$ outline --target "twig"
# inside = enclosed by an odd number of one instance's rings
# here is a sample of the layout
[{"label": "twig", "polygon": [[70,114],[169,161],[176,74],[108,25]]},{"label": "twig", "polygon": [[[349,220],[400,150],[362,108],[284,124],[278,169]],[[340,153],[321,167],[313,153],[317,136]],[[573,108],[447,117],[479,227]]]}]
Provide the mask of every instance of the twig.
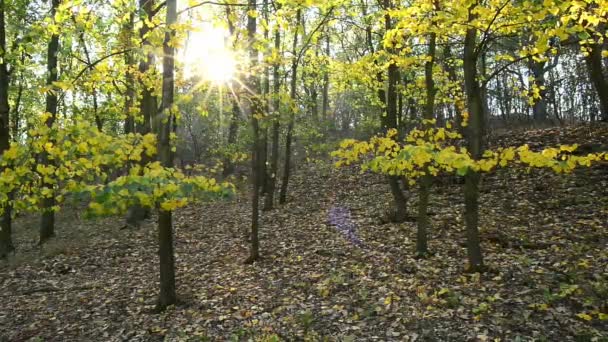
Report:
[{"label": "twig", "polygon": [[64,292],[79,291],[93,289],[98,287],[94,285],[89,285],[87,286],[74,287],[65,289],[53,287],[46,287],[28,290],[21,293],[11,294],[0,294],[0,297],[8,297],[23,296],[27,296],[36,294],[41,293]]}]

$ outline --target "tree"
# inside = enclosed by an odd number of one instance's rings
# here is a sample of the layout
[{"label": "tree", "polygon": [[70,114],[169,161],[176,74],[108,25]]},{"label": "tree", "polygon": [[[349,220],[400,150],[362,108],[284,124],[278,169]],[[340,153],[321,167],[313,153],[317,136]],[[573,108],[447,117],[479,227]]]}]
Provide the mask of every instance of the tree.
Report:
[{"label": "tree", "polygon": [[[258,260],[260,256],[259,247],[259,219],[260,167],[259,159],[261,156],[261,142],[259,131],[260,102],[258,95],[260,90],[258,77],[250,71],[250,73],[247,78],[247,87],[252,93],[242,102],[251,121],[251,127],[253,135],[253,139],[251,155],[251,191],[252,211],[250,241],[250,253],[245,263],[249,264]],[[249,0],[248,4],[247,25],[250,65],[250,70],[255,70],[257,63],[257,56],[258,52],[255,45],[256,39],[255,37],[257,28],[255,13],[257,5],[256,0]]]},{"label": "tree", "polygon": [[[9,93],[8,93],[10,82],[9,78],[6,37],[6,24],[5,17],[6,7],[5,0],[0,0],[0,153],[3,153],[9,149],[10,145],[10,109],[8,99]],[[2,207],[2,213],[0,217],[0,259],[5,257],[14,250],[12,238],[11,207],[7,200]]]},{"label": "tree", "polygon": [[[273,111],[272,116],[272,134],[269,171],[268,187],[265,199],[264,210],[270,210],[273,208],[275,195],[276,183],[278,176],[279,160],[280,128],[280,104],[281,106],[280,96],[281,82],[279,73],[280,71],[280,62],[277,60],[273,60],[272,63],[273,86],[272,95],[272,105],[271,107]],[[278,27],[274,27],[274,47],[273,54],[279,55],[281,48],[281,32]],[[280,4],[277,4],[277,10],[280,9]]]},{"label": "tree", "polygon": [[[49,130],[52,130],[56,120],[58,103],[57,88],[54,83],[58,81],[58,65],[59,39],[58,26],[50,37],[47,49],[47,79],[46,83],[50,90],[46,93],[45,124]],[[55,184],[52,182],[44,182],[42,186],[51,191],[42,199],[42,212],[40,224],[40,234],[39,243],[42,244],[55,235],[54,229],[55,227],[55,199],[54,190]],[[53,161],[49,159],[48,152],[45,151],[40,154],[40,164],[53,168]],[[57,12],[61,0],[51,0],[51,17],[54,17]]]},{"label": "tree", "polygon": [[[140,135],[145,135],[151,132],[152,118],[156,116],[157,106],[157,101],[154,89],[155,57],[149,35],[151,34],[149,25],[142,25],[139,31],[139,35],[143,55],[139,61],[138,72],[140,93],[139,110],[140,120],[135,124],[135,129]],[[126,220],[128,225],[133,226],[139,225],[142,221],[150,216],[149,210],[138,205],[134,205],[129,209]],[[155,15],[155,0],[139,0],[139,7],[142,13],[140,20],[146,23],[152,23]],[[143,153],[139,165],[144,166],[150,161],[148,156]]]},{"label": "tree", "polygon": [[[477,47],[478,32],[476,27],[467,29],[464,41],[463,64],[465,89],[469,121],[466,132],[467,146],[474,160],[478,160],[482,157],[484,133],[485,115],[478,72],[479,51]],[[484,270],[483,258],[481,252],[478,227],[479,215],[479,193],[480,173],[469,169],[465,177],[464,195],[465,201],[465,218],[469,271],[478,272]],[[474,11],[478,3],[473,3],[468,9],[470,23],[477,18]]]},{"label": "tree", "polygon": [[[175,60],[174,62],[175,49],[172,43],[175,35],[175,30],[173,26],[177,21],[177,5],[176,0],[166,0],[166,29],[163,47],[163,72],[162,95],[162,104],[159,115],[158,159],[164,167],[169,168],[173,166],[173,154],[171,144],[171,132],[173,132],[174,118],[174,70]],[[160,289],[157,309],[163,310],[168,306],[176,303],[175,271],[172,219],[172,211],[160,207],[158,214],[158,234],[160,269]]]},{"label": "tree", "polygon": [[[425,257],[428,253],[428,229],[429,225],[428,210],[428,203],[429,199],[431,182],[432,180],[428,170],[425,170],[425,175],[421,178],[419,186],[419,198],[417,224],[416,251],[417,256]],[[425,66],[425,75],[426,103],[424,113],[424,120],[429,123],[434,121],[435,116],[435,97],[436,93],[434,77],[433,77],[436,54],[436,43],[437,35],[434,31],[431,23],[429,37],[427,59]],[[431,0],[434,10],[439,10],[439,5],[437,0]]]},{"label": "tree", "polygon": [[604,47],[606,44],[601,42],[604,38],[606,30],[606,23],[602,23],[598,25],[597,32],[591,31],[591,42],[585,48],[585,61],[591,81],[596,91],[599,98],[601,114],[601,120],[608,121],[608,76],[603,63],[605,51]]},{"label": "tree", "polygon": [[298,42],[298,33],[299,29],[302,24],[301,17],[301,8],[297,8],[296,13],[295,30],[293,38],[292,53],[293,53],[290,71],[290,98],[292,102],[290,105],[290,113],[285,142],[285,155],[283,175],[279,198],[279,204],[285,204],[287,197],[287,192],[291,169],[292,143],[295,118],[297,107],[296,102],[298,73],[298,65],[300,61],[300,55],[297,50]]}]

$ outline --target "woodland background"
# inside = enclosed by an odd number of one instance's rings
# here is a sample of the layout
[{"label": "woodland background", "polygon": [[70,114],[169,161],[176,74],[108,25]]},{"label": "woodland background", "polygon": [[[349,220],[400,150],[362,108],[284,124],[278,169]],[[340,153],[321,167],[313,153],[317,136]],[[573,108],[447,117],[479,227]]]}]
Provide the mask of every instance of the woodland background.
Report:
[{"label": "woodland background", "polygon": [[608,337],[607,170],[608,151],[608,1],[469,0],[192,1],[0,0],[0,322],[0,341],[71,340],[337,340],[605,341]]}]

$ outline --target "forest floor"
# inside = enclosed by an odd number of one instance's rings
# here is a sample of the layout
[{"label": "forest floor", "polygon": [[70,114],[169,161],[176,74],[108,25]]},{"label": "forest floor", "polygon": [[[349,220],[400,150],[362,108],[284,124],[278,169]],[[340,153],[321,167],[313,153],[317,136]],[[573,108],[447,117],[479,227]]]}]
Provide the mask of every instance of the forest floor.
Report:
[{"label": "forest floor", "polygon": [[[119,218],[88,221],[69,209],[58,215],[57,237],[41,249],[35,246],[37,218],[18,218],[15,236],[18,252],[8,263],[0,264],[0,341],[177,341],[222,340],[442,341],[608,341],[608,167],[604,165],[560,177],[544,171],[500,170],[483,178],[480,222],[482,245],[490,271],[481,275],[465,273],[466,251],[464,240],[462,186],[448,179],[435,185],[431,201],[432,223],[430,247],[434,254],[428,259],[415,259],[415,222],[381,224],[380,217],[390,203],[388,187],[381,176],[359,172],[355,167],[336,169],[327,161],[300,165],[290,186],[290,203],[262,215],[261,236],[262,260],[252,265],[243,265],[249,249],[243,238],[249,226],[249,204],[244,195],[231,201],[192,206],[179,211],[175,214],[177,285],[181,303],[161,314],[152,313],[157,293],[158,266],[153,219],[138,229],[120,229],[124,222]],[[532,146],[581,141],[608,141],[608,126],[593,130],[583,127],[561,131],[551,129],[501,137],[496,144],[529,142]],[[330,224],[329,214],[332,207],[348,215],[356,227],[356,239]],[[409,205],[412,216],[417,198],[413,189]]]}]

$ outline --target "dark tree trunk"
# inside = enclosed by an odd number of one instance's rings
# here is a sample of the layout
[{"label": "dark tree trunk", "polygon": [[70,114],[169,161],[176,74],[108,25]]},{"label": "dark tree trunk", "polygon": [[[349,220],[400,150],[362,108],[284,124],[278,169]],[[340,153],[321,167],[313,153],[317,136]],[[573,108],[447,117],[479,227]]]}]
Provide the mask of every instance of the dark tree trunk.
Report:
[{"label": "dark tree trunk", "polygon": [[[152,117],[156,116],[157,106],[157,100],[145,79],[150,72],[154,70],[155,60],[154,52],[149,51],[151,44],[147,37],[150,28],[146,25],[142,25],[139,32],[143,50],[148,51],[146,55],[140,62],[138,69],[141,79],[140,78],[141,97],[139,105],[139,110],[142,121],[137,123],[135,129],[140,135],[145,135],[151,132],[151,127]],[[129,208],[126,219],[127,225],[134,227],[140,225],[142,221],[150,217],[150,209],[137,204]],[[143,13],[141,18],[146,18],[151,22],[154,16],[155,0],[139,0],[139,6]],[[144,166],[150,162],[150,157],[143,153],[140,162],[140,166]]]},{"label": "dark tree trunk", "polygon": [[[260,140],[260,156],[258,161],[259,167],[259,190],[263,195],[267,195],[269,191],[269,187],[270,177],[268,173],[268,128],[265,124],[260,130],[261,135]],[[262,86],[262,91],[264,100],[262,108],[263,112],[268,115],[270,108],[270,70],[269,66],[265,65]],[[268,0],[264,0],[262,5],[263,9],[264,19],[267,23],[269,21]],[[268,27],[264,27],[264,40],[269,42],[269,31]]]},{"label": "dark tree trunk", "polygon": [[319,115],[318,96],[318,92],[316,87],[317,86],[313,84],[310,90],[311,102],[311,110],[312,118],[314,122],[318,122],[319,120]]},{"label": "dark tree trunk", "polygon": [[[227,142],[229,147],[235,146],[237,140],[238,130],[238,125],[240,113],[240,108],[238,99],[234,98],[232,100],[232,111],[228,133],[228,138]],[[224,178],[229,176],[234,173],[235,166],[233,162],[229,156],[224,158],[223,165],[223,170],[222,174]],[[236,85],[233,85],[233,89],[235,89]]]},{"label": "dark tree trunk", "polygon": [[[6,45],[5,0],[0,0],[0,153],[3,153],[10,148],[10,109],[8,99],[8,90],[10,82],[8,71],[7,60],[5,55]],[[10,201],[0,206],[3,212],[0,216],[0,259],[6,258],[8,254],[14,250],[12,238],[11,206]]]},{"label": "dark tree trunk", "polygon": [[[103,121],[98,112],[98,108],[97,91],[93,84],[92,91],[93,113],[96,125],[99,132],[102,132],[103,128]],[[90,56],[86,43],[85,37],[84,36],[84,32],[80,32],[79,36],[83,49],[86,59],[87,66],[92,66],[92,62]]]},{"label": "dark tree trunk", "polygon": [[[282,180],[279,197],[279,203],[284,204],[287,199],[287,192],[291,168],[292,140],[295,117],[295,108],[291,108],[290,117],[287,129],[285,148],[285,157],[283,177]],[[298,64],[297,51],[298,33],[301,22],[301,9],[298,9],[296,15],[296,30],[294,34],[293,47],[292,51],[293,57],[291,69],[290,97],[292,101],[296,101],[297,78]]]},{"label": "dark tree trunk", "polygon": [[[378,91],[378,95],[382,103],[384,103],[386,108],[385,114],[382,118],[383,131],[397,128],[397,102],[398,98],[397,93],[397,87],[400,77],[399,69],[395,61],[391,61],[388,67],[388,84],[386,93],[383,88]],[[390,219],[395,222],[402,222],[406,220],[407,216],[407,199],[403,193],[399,185],[399,177],[395,176],[388,176],[389,185],[393,196],[394,207]],[[385,16],[385,28],[386,32],[392,29],[392,19],[388,13]],[[387,10],[393,7],[390,0],[384,0],[384,8]],[[377,80],[381,82],[383,78],[381,74],[376,74]]]},{"label": "dark tree trunk", "polygon": [[534,122],[542,125],[547,122],[548,118],[547,109],[547,91],[548,90],[544,89],[545,85],[545,76],[546,68],[545,70],[546,61],[536,61],[532,59],[529,62],[529,68],[533,77],[534,77],[533,83],[535,87],[539,88],[539,92],[540,98],[534,99],[534,103],[532,109]]},{"label": "dark tree trunk", "polygon": [[261,195],[267,194],[269,190],[268,174],[267,173],[268,169],[267,165],[268,153],[268,129],[265,127],[260,127],[259,132],[260,148],[258,161],[259,175],[258,185]]},{"label": "dark tree trunk", "polygon": [[[235,95],[232,99],[232,113],[229,126],[227,144],[231,147],[235,145],[237,141],[238,133],[239,117],[241,113],[241,109],[239,101],[239,95],[238,82],[232,80],[232,88]],[[230,156],[225,156],[223,163],[223,168],[222,175],[224,179],[234,173],[235,166]],[[226,6],[226,14],[229,31],[231,36],[235,34],[235,27],[231,19],[232,14],[232,10],[230,6]]]},{"label": "dark tree trunk", "polygon": [[[42,186],[51,190],[51,194],[42,199],[42,212],[40,224],[40,231],[39,244],[42,244],[55,235],[54,229],[55,227],[55,215],[53,207],[55,206],[54,188],[54,184],[47,183],[43,183]],[[58,81],[58,62],[59,40],[59,35],[52,35],[47,48],[47,86],[52,87],[54,82]],[[45,123],[48,128],[52,128],[56,119],[58,103],[57,91],[49,91],[46,95],[46,111],[49,115]],[[48,153],[42,151],[39,162],[43,165],[52,165],[52,161],[49,158]],[[61,0],[52,0],[51,16],[53,18]]]},{"label": "dark tree trunk", "polygon": [[[159,161],[165,167],[173,167],[173,153],[171,150],[170,135],[172,131],[173,118],[175,114],[171,112],[174,100],[174,58],[175,50],[170,44],[175,32],[171,30],[165,33],[163,48],[163,71],[162,94],[162,106],[159,113],[159,117],[161,117],[159,129],[158,152]],[[168,306],[176,303],[175,268],[173,239],[172,218],[172,212],[163,209],[159,207],[158,218],[158,235],[160,270],[160,289],[157,308],[162,311]],[[167,0],[166,4],[167,8],[166,21],[167,27],[171,27],[177,20],[177,7],[176,0]]]},{"label": "dark tree trunk", "polygon": [[[483,146],[484,124],[484,109],[482,95],[477,73],[477,69],[478,55],[476,50],[477,30],[473,28],[467,29],[464,44],[464,53],[463,62],[465,87],[465,91],[467,99],[467,107],[470,115],[468,125],[466,131],[466,138],[469,152],[474,160],[478,160],[482,157]],[[472,170],[468,170],[465,179],[464,193],[465,201],[465,219],[467,242],[468,262],[468,270],[472,272],[477,272],[482,271],[484,267],[478,228],[478,222],[479,202],[478,204],[479,192],[480,174]],[[468,10],[472,21],[474,16],[471,13],[475,5]]]},{"label": "dark tree trunk", "polygon": [[[421,257],[425,257],[428,253],[428,230],[429,226],[428,207],[429,198],[432,179],[427,168],[425,169],[426,175],[420,179],[419,190],[419,199],[417,225],[416,254]],[[424,119],[431,120],[434,118],[435,102],[435,96],[436,92],[433,74],[433,70],[436,51],[436,34],[432,33],[429,38],[428,55],[429,59],[425,64],[426,107],[425,105]],[[430,123],[428,126],[432,126]]]},{"label": "dark tree trunk", "polygon": [[[328,116],[329,102],[329,71],[330,70],[326,69],[323,76],[322,104],[322,120],[325,122]],[[330,35],[328,31],[325,37],[326,41],[325,52],[327,58],[330,58]],[[329,29],[326,30],[329,31]]]},{"label": "dark tree trunk", "polygon": [[608,121],[608,81],[602,63],[602,45],[598,43],[593,43],[588,46],[589,55],[585,57],[585,60],[589,76],[599,99],[601,112],[601,121]]},{"label": "dark tree trunk", "polygon": [[[261,144],[259,130],[259,123],[256,115],[261,108],[259,99],[256,95],[249,97],[248,101],[244,101],[247,107],[247,113],[250,117],[253,135],[251,169],[251,175],[250,177],[252,186],[251,191],[252,205],[251,209],[252,213],[250,241],[250,252],[249,256],[245,261],[246,264],[252,264],[260,258],[259,246],[259,188],[260,172],[259,161],[261,150]],[[251,68],[255,69],[258,51],[255,47],[255,36],[257,28],[256,18],[252,15],[248,15],[247,26],[249,45],[249,53]],[[254,75],[249,75],[247,82],[247,86],[255,94],[259,94],[259,79]],[[255,12],[257,5],[257,0],[248,0],[248,8],[250,12]]]},{"label": "dark tree trunk", "polygon": [[[132,52],[127,52],[125,55],[125,64],[127,67],[125,74],[126,87],[125,98],[124,113],[125,115],[124,130],[126,134],[135,133],[135,118],[132,112],[135,100],[135,78],[131,68],[135,68],[135,60]],[[131,48],[131,38],[134,28],[134,16],[131,14],[128,22],[124,25],[123,30],[125,43],[125,48]]]},{"label": "dark tree trunk", "polygon": [[[19,141],[19,137],[21,128],[21,120],[20,115],[21,105],[25,84],[25,79],[23,71],[21,71],[19,83],[15,100],[14,105],[12,109],[12,116],[11,114],[12,122],[12,132],[11,136],[12,140],[16,142]],[[23,54],[21,60],[23,64],[25,60],[25,54]]]},{"label": "dark tree trunk", "polygon": [[[445,66],[448,73],[448,78],[450,82],[455,83],[459,82],[457,77],[456,70],[453,64],[451,48],[447,43],[444,47],[444,57],[446,61]],[[462,118],[462,114],[460,109],[455,102],[453,106],[454,116],[454,120],[455,126],[457,130],[461,130]]]},{"label": "dark tree trunk", "polygon": [[[275,64],[273,67],[273,103],[272,107],[273,111],[272,137],[271,148],[270,164],[268,186],[268,190],[265,199],[264,210],[271,210],[274,205],[274,197],[278,175],[279,148],[280,134],[280,101],[279,97],[280,89],[279,65]],[[281,41],[280,31],[277,29],[275,32],[275,36],[274,47],[276,51],[280,51]]]}]

